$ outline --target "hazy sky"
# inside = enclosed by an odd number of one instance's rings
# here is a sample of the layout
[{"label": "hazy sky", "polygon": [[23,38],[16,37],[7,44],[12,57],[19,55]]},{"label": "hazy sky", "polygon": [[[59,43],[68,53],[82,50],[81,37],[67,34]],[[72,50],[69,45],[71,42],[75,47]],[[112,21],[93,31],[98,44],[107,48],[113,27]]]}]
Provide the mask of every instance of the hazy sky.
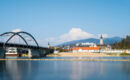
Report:
[{"label": "hazy sky", "polygon": [[118,36],[123,37],[127,35],[130,35],[130,0],[0,0],[0,33],[11,31],[17,29],[24,31],[26,31],[34,35],[39,42],[40,44],[44,45],[48,42],[47,41],[59,43],[61,42],[74,40],[81,39],[89,38],[93,37],[97,37],[98,34],[104,34],[104,37],[109,37]]}]

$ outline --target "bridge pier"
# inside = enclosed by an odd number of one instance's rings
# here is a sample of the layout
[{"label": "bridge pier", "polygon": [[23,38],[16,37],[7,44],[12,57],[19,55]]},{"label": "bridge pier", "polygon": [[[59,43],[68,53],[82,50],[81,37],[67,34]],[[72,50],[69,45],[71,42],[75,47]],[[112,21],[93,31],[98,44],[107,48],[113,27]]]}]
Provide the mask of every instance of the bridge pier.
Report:
[{"label": "bridge pier", "polygon": [[28,49],[28,57],[32,57],[32,54],[31,49]]},{"label": "bridge pier", "polygon": [[28,55],[29,53],[29,57],[42,57],[40,55],[40,51],[36,49],[30,49]]},{"label": "bridge pier", "polygon": [[0,47],[0,57],[5,57],[5,52],[6,52],[4,48],[2,47]]}]

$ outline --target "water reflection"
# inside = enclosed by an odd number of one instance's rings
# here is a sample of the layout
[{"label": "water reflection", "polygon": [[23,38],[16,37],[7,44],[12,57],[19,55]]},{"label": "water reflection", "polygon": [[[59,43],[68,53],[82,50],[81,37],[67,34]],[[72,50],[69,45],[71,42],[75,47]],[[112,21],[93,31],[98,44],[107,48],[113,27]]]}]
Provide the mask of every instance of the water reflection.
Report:
[{"label": "water reflection", "polygon": [[113,79],[122,80],[129,80],[130,78],[130,63],[128,62],[114,62],[110,61],[106,62],[102,62],[98,61],[99,62],[89,61],[0,61],[0,80],[87,80],[109,80]]},{"label": "water reflection", "polygon": [[0,79],[4,80],[5,75],[6,71],[5,66],[5,61],[0,61]]},{"label": "water reflection", "polygon": [[2,80],[30,80],[36,77],[32,77],[34,72],[36,74],[38,70],[37,71],[38,67],[38,64],[34,65],[36,64],[31,61],[1,61],[0,64],[0,74],[1,74],[0,78],[2,78]]},{"label": "water reflection", "polygon": [[129,75],[130,77],[130,63],[126,62],[123,62],[122,64],[122,68],[123,72]]}]

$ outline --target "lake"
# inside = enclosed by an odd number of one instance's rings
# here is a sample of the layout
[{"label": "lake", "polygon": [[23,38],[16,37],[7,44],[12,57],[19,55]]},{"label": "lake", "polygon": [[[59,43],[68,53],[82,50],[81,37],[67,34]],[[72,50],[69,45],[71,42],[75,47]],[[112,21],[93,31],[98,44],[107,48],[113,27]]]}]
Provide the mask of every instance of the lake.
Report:
[{"label": "lake", "polygon": [[[124,61],[126,62],[120,61],[42,61],[38,60],[34,61],[15,61],[8,60],[4,61],[0,61],[0,80],[130,80],[130,62]],[[130,57],[102,57],[104,58],[98,57],[91,57],[93,59],[126,59],[130,59]],[[76,59],[73,57],[48,57],[44,59],[70,59],[72,58]],[[81,56],[81,59],[90,59],[90,57],[87,58],[82,58]]]}]

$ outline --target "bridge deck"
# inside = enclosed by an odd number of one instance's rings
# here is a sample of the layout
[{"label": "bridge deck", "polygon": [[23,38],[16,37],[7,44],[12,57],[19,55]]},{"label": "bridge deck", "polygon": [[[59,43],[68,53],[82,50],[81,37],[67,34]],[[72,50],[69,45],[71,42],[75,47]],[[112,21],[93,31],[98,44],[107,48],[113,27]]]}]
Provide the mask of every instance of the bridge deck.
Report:
[{"label": "bridge deck", "polygon": [[39,47],[32,45],[27,45],[29,46],[22,44],[15,44],[9,43],[5,44],[2,42],[0,42],[0,46],[4,47],[3,46],[5,45],[7,47],[14,47],[25,48],[38,49],[43,49],[48,50],[49,48],[39,46]]}]

